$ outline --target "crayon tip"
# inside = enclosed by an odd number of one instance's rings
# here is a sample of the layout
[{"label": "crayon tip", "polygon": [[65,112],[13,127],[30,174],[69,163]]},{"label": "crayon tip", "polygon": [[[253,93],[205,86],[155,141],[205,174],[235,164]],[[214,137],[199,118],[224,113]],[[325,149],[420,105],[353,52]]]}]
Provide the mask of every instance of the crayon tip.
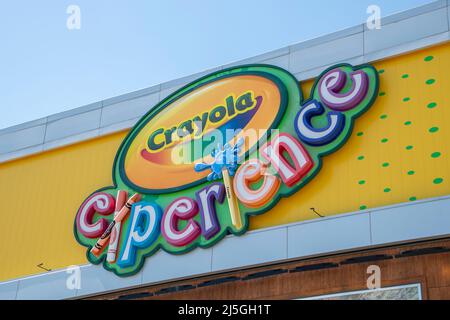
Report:
[{"label": "crayon tip", "polygon": [[96,248],[95,246],[90,250],[91,254],[92,254],[96,257],[99,257],[102,251],[103,250]]}]

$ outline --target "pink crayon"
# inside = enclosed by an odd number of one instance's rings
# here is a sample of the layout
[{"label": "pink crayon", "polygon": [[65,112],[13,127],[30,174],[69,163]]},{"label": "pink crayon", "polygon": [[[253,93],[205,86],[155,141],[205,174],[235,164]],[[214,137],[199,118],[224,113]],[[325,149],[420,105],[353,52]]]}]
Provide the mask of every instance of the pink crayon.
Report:
[{"label": "pink crayon", "polygon": [[[110,263],[114,263],[116,260],[116,255],[118,250],[120,238],[121,226],[121,222],[117,222],[114,226],[113,230],[111,232],[109,244],[107,254],[107,261]],[[117,194],[116,201],[115,212],[114,217],[116,217],[121,209],[125,204],[127,200],[128,196],[127,191],[119,190]]]}]

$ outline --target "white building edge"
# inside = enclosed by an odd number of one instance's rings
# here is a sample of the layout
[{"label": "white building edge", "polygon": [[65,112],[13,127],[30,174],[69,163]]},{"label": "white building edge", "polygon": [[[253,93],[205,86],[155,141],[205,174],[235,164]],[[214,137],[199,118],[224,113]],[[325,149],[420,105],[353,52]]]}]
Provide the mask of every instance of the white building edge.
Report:
[{"label": "white building edge", "polygon": [[[65,269],[34,276],[0,282],[0,299],[64,299],[81,297],[141,286],[225,272],[262,265],[375,247],[414,241],[446,237],[450,235],[450,195],[437,198],[373,209],[326,218],[253,231],[239,237],[228,237],[214,247],[207,249],[197,249],[186,255],[176,256],[160,252],[150,258],[139,273],[131,277],[121,278],[99,266],[88,264],[81,266],[81,289],[68,289],[66,283],[69,276]],[[5,162],[131,128],[149,109],[174,91],[194,80],[211,72],[236,65],[255,63],[271,64],[284,68],[296,76],[299,81],[314,78],[331,65],[343,62],[355,65],[370,63],[450,41],[450,0],[441,0],[384,18],[381,30],[370,30],[363,24],[314,39],[196,74],[36,120],[0,130],[0,163]]]}]

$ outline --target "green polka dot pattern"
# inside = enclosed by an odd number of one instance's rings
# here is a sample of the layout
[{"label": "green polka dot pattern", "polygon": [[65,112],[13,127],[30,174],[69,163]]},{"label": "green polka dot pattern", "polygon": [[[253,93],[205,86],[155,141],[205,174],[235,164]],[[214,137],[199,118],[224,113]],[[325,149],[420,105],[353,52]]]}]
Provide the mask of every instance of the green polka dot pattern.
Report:
[{"label": "green polka dot pattern", "polygon": [[[305,211],[311,219],[309,208],[319,206],[322,212],[327,212],[331,215],[340,213],[362,211],[364,215],[366,209],[450,195],[450,168],[448,156],[450,149],[450,127],[448,123],[450,116],[450,43],[373,63],[379,74],[379,85],[378,96],[372,107],[356,120],[352,135],[340,151],[322,158],[323,164],[322,170],[298,196],[295,208],[292,199],[280,201],[287,207],[292,207],[290,217]],[[303,87],[304,99],[309,99],[309,89],[313,87],[315,81],[308,81],[308,90]],[[259,222],[268,219],[266,215],[256,218]],[[274,208],[274,216],[279,217],[279,212]],[[299,204],[304,206],[305,210],[299,210]]]},{"label": "green polka dot pattern", "polygon": [[[356,159],[366,168],[366,172],[372,170],[368,166],[374,159],[381,159],[378,163],[380,171],[374,171],[373,176],[366,176],[365,179],[357,180],[359,185],[367,186],[360,189],[363,195],[370,190],[384,181],[389,182],[395,177],[392,187],[381,186],[382,194],[390,199],[398,198],[405,188],[395,188],[395,183],[407,179],[407,188],[417,183],[423,183],[416,188],[411,188],[411,193],[404,196],[403,201],[417,201],[418,197],[427,199],[426,191],[422,195],[418,192],[422,188],[431,191],[432,186],[447,186],[443,177],[430,177],[427,170],[413,170],[414,167],[423,168],[420,163],[424,157],[431,161],[435,161],[436,165],[441,165],[442,150],[430,150],[430,147],[436,147],[436,139],[443,139],[439,136],[443,130],[443,126],[438,122],[443,120],[444,115],[440,115],[438,106],[440,101],[439,96],[430,94],[426,90],[437,90],[435,85],[440,81],[437,71],[438,65],[434,66],[439,60],[434,54],[420,57],[422,62],[416,60],[415,64],[426,63],[420,73],[415,70],[407,70],[411,72],[400,72],[385,65],[379,71],[379,75],[383,74],[379,96],[385,97],[386,101],[392,101],[390,108],[378,109],[378,119],[390,121],[381,123],[373,129],[369,127],[364,132],[360,131],[355,135],[362,138],[361,143],[376,139],[376,134],[382,149],[379,154],[356,155]],[[383,78],[396,77],[408,82],[398,82],[400,88],[383,87]],[[401,110],[394,100],[397,95],[402,95],[400,101],[408,104],[408,108]],[[358,206],[360,210],[364,210],[369,205],[373,207],[368,198],[362,197],[362,202],[367,204]],[[433,183],[426,187],[424,181],[428,175]],[[427,106],[419,110],[420,104]],[[402,130],[410,130],[404,134]],[[379,133],[387,135],[380,137]],[[428,99],[424,101],[422,95]],[[403,202],[399,197],[398,202]],[[368,186],[367,181],[371,182]]]}]

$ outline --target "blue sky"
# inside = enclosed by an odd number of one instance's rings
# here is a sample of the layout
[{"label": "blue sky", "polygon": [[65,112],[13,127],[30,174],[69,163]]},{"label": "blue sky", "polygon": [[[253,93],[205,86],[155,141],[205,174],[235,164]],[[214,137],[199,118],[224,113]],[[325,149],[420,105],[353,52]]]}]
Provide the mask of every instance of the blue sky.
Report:
[{"label": "blue sky", "polygon": [[[431,0],[317,0],[313,1],[293,0],[166,0],[162,1],[142,0],[125,1],[103,0],[42,0],[38,1],[2,0],[0,4],[0,112],[0,129],[143,88],[293,44],[367,21],[367,5],[375,4],[381,7],[383,16],[431,2]],[[66,10],[71,3],[81,8],[81,29],[69,31],[66,26],[67,15]]]}]

